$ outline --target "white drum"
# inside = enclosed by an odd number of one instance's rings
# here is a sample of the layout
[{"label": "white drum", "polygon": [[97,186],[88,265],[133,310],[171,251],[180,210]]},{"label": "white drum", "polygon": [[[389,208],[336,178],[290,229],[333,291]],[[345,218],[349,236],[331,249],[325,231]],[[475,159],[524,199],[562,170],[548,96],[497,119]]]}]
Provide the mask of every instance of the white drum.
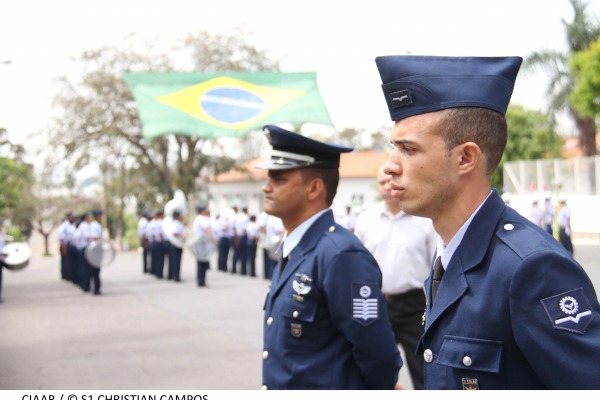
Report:
[{"label": "white drum", "polygon": [[195,258],[199,261],[209,261],[213,253],[217,251],[217,246],[213,239],[206,235],[198,235],[191,238],[187,243],[188,246]]},{"label": "white drum", "polygon": [[96,240],[91,243],[85,250],[85,256],[87,260],[93,267],[97,268],[101,268],[107,266],[113,262],[116,254],[116,251],[114,247],[110,242],[103,240]]},{"label": "white drum", "polygon": [[4,246],[3,253],[5,256],[3,260],[6,268],[13,271],[20,270],[26,267],[29,263],[32,253],[31,249],[27,243],[23,242],[12,242],[14,243],[9,243]]}]

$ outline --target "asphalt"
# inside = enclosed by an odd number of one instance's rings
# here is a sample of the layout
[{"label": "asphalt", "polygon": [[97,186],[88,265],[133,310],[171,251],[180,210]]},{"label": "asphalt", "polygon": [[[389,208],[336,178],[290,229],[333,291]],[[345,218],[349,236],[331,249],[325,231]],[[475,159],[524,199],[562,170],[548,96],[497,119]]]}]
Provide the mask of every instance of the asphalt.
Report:
[{"label": "asphalt", "polygon": [[[0,389],[59,389],[106,389],[183,390],[259,389],[261,385],[261,369],[263,304],[270,282],[259,277],[254,278],[210,270],[207,279],[209,287],[200,289],[195,283],[195,263],[190,252],[184,252],[181,283],[157,279],[141,272],[141,258],[136,251],[118,253],[115,262],[101,271],[103,295],[97,296],[83,292],[72,284],[60,279],[58,256],[32,256],[29,266],[20,271],[4,271],[3,290],[4,301],[0,306]],[[586,269],[596,287],[600,289],[600,243],[575,244],[576,257]],[[410,389],[411,385],[404,367],[399,382]]]}]

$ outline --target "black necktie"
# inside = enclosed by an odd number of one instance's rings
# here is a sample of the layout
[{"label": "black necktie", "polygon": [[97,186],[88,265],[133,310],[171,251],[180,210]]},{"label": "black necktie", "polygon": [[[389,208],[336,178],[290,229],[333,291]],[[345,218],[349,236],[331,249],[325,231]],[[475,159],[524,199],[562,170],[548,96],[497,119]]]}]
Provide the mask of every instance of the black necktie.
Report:
[{"label": "black necktie", "polygon": [[440,284],[445,271],[442,265],[441,257],[437,257],[434,267],[432,279],[431,296],[431,305],[432,305],[437,293]]},{"label": "black necktie", "polygon": [[280,260],[280,266],[279,277],[280,277],[287,263],[288,259],[288,257],[282,257]]}]

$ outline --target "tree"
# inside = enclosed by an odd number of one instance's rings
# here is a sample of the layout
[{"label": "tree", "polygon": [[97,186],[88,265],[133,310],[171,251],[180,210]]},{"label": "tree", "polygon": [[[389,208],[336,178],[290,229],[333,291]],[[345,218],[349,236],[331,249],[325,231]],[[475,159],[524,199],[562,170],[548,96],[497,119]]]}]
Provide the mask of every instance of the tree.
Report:
[{"label": "tree", "polygon": [[575,110],[583,116],[596,119],[600,114],[600,36],[585,50],[574,54],[570,62],[570,66],[574,74],[575,88],[569,98]]},{"label": "tree", "polygon": [[[106,178],[124,179],[123,190],[111,190],[111,198],[106,197],[108,221],[113,220],[112,209],[113,196],[117,197],[116,203],[122,205],[122,197],[134,192],[141,208],[161,207],[172,198],[176,188],[181,189],[186,195],[197,194],[199,177],[213,175],[230,168],[236,163],[223,150],[218,140],[180,135],[176,132],[147,141],[143,136],[135,102],[122,76],[126,72],[202,71],[207,72],[234,70],[243,71],[276,70],[279,62],[270,60],[265,53],[248,44],[248,35],[234,31],[231,36],[221,35],[212,36],[204,31],[187,36],[165,53],[157,53],[155,43],[141,42],[133,35],[127,36],[120,45],[109,45],[83,52],[76,60],[82,70],[81,79],[74,79],[72,75],[61,78],[62,88],[55,98],[55,103],[60,111],[50,132],[50,142],[55,144],[55,154],[68,160],[77,169],[91,163],[103,166]],[[106,192],[109,182],[104,181]],[[115,174],[110,168],[118,168]],[[116,218],[122,222],[122,215]],[[178,54],[177,60],[171,57]]]},{"label": "tree", "polygon": [[555,122],[544,114],[538,111],[528,110],[519,105],[510,106],[506,115],[508,127],[508,138],[506,148],[499,165],[492,178],[492,187],[500,189],[503,187],[503,167],[505,162],[517,160],[530,160],[537,159],[554,158],[559,156],[563,143],[562,138],[555,132]]},{"label": "tree", "polygon": [[[389,151],[390,147],[389,141],[390,133],[390,129],[386,127],[383,127],[376,131],[370,133],[365,130],[361,130],[354,128],[347,127],[338,132],[335,133],[335,139],[321,134],[315,134],[311,135],[311,138],[321,141],[333,141],[337,144],[353,147],[355,151],[368,152]],[[298,127],[298,133],[300,130]]]},{"label": "tree", "polygon": [[591,156],[596,154],[596,145],[595,141],[596,127],[594,119],[580,114],[573,106],[569,100],[569,96],[573,91],[575,86],[574,79],[574,74],[569,65],[569,61],[574,53],[584,50],[598,37],[600,30],[597,21],[592,21],[590,16],[586,12],[587,4],[580,0],[569,0],[574,11],[574,19],[572,23],[567,23],[563,18],[569,50],[565,53],[549,50],[543,50],[529,54],[524,63],[524,68],[529,71],[540,67],[550,75],[550,84],[547,91],[550,98],[549,112],[554,116],[563,111],[567,111],[574,121],[578,131],[579,142],[585,156]]},{"label": "tree", "polygon": [[32,187],[34,182],[32,166],[23,161],[24,150],[22,146],[13,144],[8,138],[8,133],[4,128],[0,128],[0,218],[9,218],[14,226],[18,227],[21,232],[27,237],[31,234],[32,228],[30,219],[32,202]]},{"label": "tree", "polygon": [[92,199],[80,196],[56,196],[48,194],[41,194],[36,196],[35,201],[35,206],[32,211],[31,218],[34,229],[44,238],[44,255],[48,256],[52,254],[49,247],[49,239],[52,234],[65,218],[67,212],[71,211],[76,215],[99,207],[99,203],[97,199]]}]

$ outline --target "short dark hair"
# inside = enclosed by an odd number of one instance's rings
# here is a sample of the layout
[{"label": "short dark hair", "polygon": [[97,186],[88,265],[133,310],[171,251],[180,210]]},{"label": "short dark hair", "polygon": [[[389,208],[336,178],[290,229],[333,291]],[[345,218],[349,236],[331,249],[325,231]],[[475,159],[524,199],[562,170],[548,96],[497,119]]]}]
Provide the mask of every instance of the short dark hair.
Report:
[{"label": "short dark hair", "polygon": [[325,168],[312,167],[308,168],[303,168],[301,169],[303,177],[305,183],[313,179],[321,179],[324,184],[326,195],[326,201],[327,207],[330,207],[332,204],[336,194],[339,181],[339,170],[336,168]]},{"label": "short dark hair", "polygon": [[507,124],[504,115],[490,109],[475,107],[463,107],[459,108],[450,108],[441,111],[442,117],[439,127],[449,153],[455,146],[468,142],[474,142],[479,146],[487,161],[486,166],[486,173],[491,176],[499,164],[506,146],[507,140]]}]

